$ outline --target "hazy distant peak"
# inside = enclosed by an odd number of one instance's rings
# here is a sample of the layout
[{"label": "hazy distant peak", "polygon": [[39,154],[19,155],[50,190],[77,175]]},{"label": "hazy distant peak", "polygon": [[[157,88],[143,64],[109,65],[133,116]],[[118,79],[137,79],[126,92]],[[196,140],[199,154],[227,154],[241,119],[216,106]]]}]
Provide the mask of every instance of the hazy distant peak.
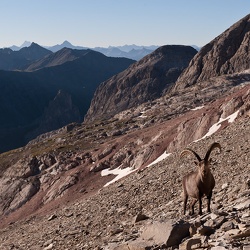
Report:
[{"label": "hazy distant peak", "polygon": [[19,47],[21,48],[25,47],[29,47],[32,43],[29,41],[24,41],[24,43]]},{"label": "hazy distant peak", "polygon": [[118,46],[116,47],[123,51],[128,52],[132,50],[132,49],[139,50],[144,49],[142,48],[148,49],[153,51],[154,50],[158,48],[159,46],[154,45],[146,46],[141,46],[133,44],[132,45],[128,45]]},{"label": "hazy distant peak", "polygon": [[73,46],[69,41],[65,40],[61,45],[65,46],[65,47],[69,46],[72,47]]},{"label": "hazy distant peak", "polygon": [[58,44],[53,46],[47,46],[45,47],[53,52],[56,52],[60,50],[65,47],[68,48],[73,49],[77,49],[79,50],[84,49],[88,49],[85,47],[72,45],[69,41],[65,40],[62,44]]},{"label": "hazy distant peak", "polygon": [[30,41],[27,41],[23,42],[24,43],[20,46],[12,45],[14,46],[8,47],[14,51],[18,51],[23,48],[25,47],[29,47],[31,44],[31,42]]}]

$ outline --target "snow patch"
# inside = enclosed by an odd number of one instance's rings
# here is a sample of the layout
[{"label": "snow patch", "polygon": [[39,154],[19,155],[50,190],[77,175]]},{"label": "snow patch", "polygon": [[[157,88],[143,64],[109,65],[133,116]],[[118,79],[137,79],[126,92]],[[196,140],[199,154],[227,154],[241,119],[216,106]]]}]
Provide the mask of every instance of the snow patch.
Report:
[{"label": "snow patch", "polygon": [[137,117],[140,118],[147,118],[147,116],[143,114],[145,114],[145,111],[141,111],[140,113],[141,115]]},{"label": "snow patch", "polygon": [[218,131],[221,126],[221,123],[227,120],[228,120],[229,123],[235,122],[233,121],[237,118],[239,111],[239,110],[237,111],[225,118],[220,118],[218,122],[213,125],[209,130],[206,135],[205,135],[200,139],[196,141],[198,141],[203,139],[207,137],[212,135],[213,134],[217,131]]},{"label": "snow patch", "polygon": [[197,107],[192,109],[190,109],[194,111],[197,110],[204,108],[204,106],[199,106]]},{"label": "snow patch", "polygon": [[111,181],[106,183],[104,186],[105,187],[113,183],[122,178],[135,171],[137,170],[135,169],[130,167],[122,169],[118,167],[118,168],[112,170],[108,169],[105,169],[101,171],[101,176],[106,176],[112,174],[117,176],[112,180]]},{"label": "snow patch", "polygon": [[235,112],[226,118],[226,120],[227,118],[229,123],[230,123],[234,122],[238,115],[239,111],[239,110]]},{"label": "snow patch", "polygon": [[[137,170],[136,168],[130,167],[122,169],[119,167],[117,168],[112,170],[108,169],[105,169],[101,171],[101,176],[106,176],[112,174],[117,176],[109,182],[108,182],[103,186],[106,187],[122,178]],[[154,161],[147,166],[148,167],[149,167],[167,158],[167,157],[172,154],[170,153],[165,152]]]},{"label": "snow patch", "polygon": [[166,151],[155,160],[146,167],[149,167],[165,159],[169,156],[171,155],[171,153],[167,153]]}]

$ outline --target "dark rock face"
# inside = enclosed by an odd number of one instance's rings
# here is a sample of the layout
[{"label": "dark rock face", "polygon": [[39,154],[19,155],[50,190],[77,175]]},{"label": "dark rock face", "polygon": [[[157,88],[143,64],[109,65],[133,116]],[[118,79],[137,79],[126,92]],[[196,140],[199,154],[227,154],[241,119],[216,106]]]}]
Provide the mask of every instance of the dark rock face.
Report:
[{"label": "dark rock face", "polygon": [[37,129],[27,136],[26,135],[27,139],[31,138],[31,139],[43,133],[57,129],[66,125],[72,122],[72,121],[77,122],[81,122],[81,118],[82,118],[79,110],[72,102],[72,100],[71,95],[64,91],[61,90],[60,89],[54,99],[50,102],[48,106],[45,110],[43,115],[39,126]]},{"label": "dark rock face", "polygon": [[195,57],[191,61],[188,68],[184,71],[177,81],[175,89],[178,89],[189,86],[202,81],[210,79],[210,78],[222,75],[227,74],[237,73],[250,68],[250,15],[247,15],[209,43],[203,47]]},{"label": "dark rock face", "polygon": [[174,45],[172,46],[162,46],[152,53],[132,65],[126,70],[108,80],[100,85],[96,91],[89,110],[85,118],[86,121],[90,121],[101,118],[110,118],[115,114],[129,108],[138,106],[142,103],[153,100],[159,97],[173,85],[182,71],[186,67],[197,51],[191,47],[187,46],[180,46]]}]

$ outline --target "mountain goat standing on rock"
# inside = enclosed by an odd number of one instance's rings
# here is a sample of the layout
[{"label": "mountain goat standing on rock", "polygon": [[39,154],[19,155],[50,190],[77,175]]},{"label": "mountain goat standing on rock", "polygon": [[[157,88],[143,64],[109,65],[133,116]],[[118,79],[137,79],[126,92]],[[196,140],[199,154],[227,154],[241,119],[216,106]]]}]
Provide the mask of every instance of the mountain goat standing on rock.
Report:
[{"label": "mountain goat standing on rock", "polygon": [[210,165],[209,157],[213,149],[219,148],[221,152],[221,145],[215,141],[209,148],[203,160],[196,152],[191,149],[187,148],[181,152],[181,158],[186,154],[193,154],[197,159],[199,161],[194,163],[198,166],[198,169],[184,176],[182,182],[183,186],[184,200],[184,214],[185,216],[187,201],[189,196],[193,198],[191,205],[191,215],[195,214],[194,213],[194,206],[198,199],[199,202],[199,214],[202,215],[202,198],[204,195],[208,198],[207,205],[207,212],[210,212],[210,204],[212,195],[212,191],[215,185],[215,181],[210,169],[209,165]]}]

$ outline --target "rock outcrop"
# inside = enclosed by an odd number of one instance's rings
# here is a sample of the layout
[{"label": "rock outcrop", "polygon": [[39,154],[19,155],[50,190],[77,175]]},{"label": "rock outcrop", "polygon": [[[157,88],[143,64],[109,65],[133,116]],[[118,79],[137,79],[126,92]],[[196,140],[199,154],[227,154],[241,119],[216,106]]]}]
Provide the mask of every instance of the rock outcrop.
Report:
[{"label": "rock outcrop", "polygon": [[250,15],[247,15],[209,43],[203,47],[201,49],[191,61],[189,65],[178,79],[174,89],[176,90],[187,87],[203,81],[208,80],[213,77],[240,72],[241,72],[250,68]]},{"label": "rock outcrop", "polygon": [[163,95],[175,82],[183,69],[187,67],[189,62],[197,52],[196,50],[188,46],[167,45],[159,48],[139,61],[130,66],[128,69],[116,75],[100,85],[96,91],[87,114],[84,121],[88,122],[99,119],[107,119],[122,111],[139,105],[145,102],[153,100]]}]

